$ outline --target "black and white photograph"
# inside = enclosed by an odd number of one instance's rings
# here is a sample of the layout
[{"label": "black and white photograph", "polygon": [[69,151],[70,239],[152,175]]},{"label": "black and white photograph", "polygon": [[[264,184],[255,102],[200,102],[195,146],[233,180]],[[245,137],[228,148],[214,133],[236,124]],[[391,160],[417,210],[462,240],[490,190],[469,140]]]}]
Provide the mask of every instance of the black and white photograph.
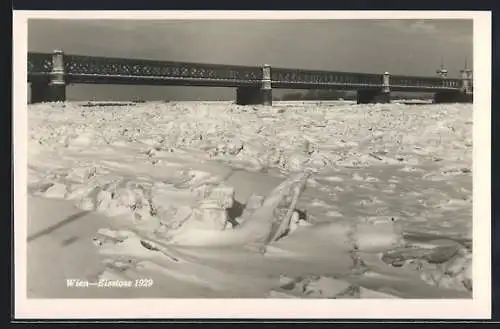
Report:
[{"label": "black and white photograph", "polygon": [[16,145],[25,173],[16,179],[16,188],[25,195],[25,219],[16,219],[16,271],[22,271],[17,298],[51,305],[51,300],[68,305],[77,299],[95,305],[102,299],[137,301],[143,299],[198,300],[202,303],[253,301],[254,305],[269,300],[286,303],[289,298],[313,302],[337,299],[335,306],[353,300],[372,301],[370,315],[390,299],[430,301],[449,300],[469,302],[458,314],[490,304],[472,301],[489,293],[489,208],[489,175],[489,133],[490,126],[478,128],[478,120],[489,125],[489,86],[484,87],[485,70],[489,74],[489,52],[478,52],[477,27],[489,27],[489,15],[456,13],[401,15],[378,14],[299,16],[202,15],[132,16],[24,14],[23,52],[15,56],[22,69],[16,75],[16,127],[24,139]]}]

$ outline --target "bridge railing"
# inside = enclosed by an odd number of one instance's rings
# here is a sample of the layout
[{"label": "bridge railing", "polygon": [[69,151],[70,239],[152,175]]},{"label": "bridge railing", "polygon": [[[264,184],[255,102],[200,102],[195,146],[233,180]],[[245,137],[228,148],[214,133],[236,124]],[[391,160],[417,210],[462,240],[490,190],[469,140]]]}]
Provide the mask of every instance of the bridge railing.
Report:
[{"label": "bridge railing", "polygon": [[399,87],[397,86],[405,87],[410,86],[414,87],[429,88],[438,88],[440,89],[445,88],[456,89],[460,89],[462,85],[462,79],[444,79],[437,77],[420,77],[400,76],[396,75],[390,77],[390,87]]},{"label": "bridge railing", "polygon": [[[108,57],[82,56],[80,55],[70,55],[64,54],[64,74],[69,84],[72,79],[85,76],[113,76],[127,78],[125,77],[167,78],[217,80],[229,80],[256,81],[260,82],[262,79],[262,69],[259,67],[192,63],[146,60],[128,59]],[[49,75],[53,67],[53,54],[39,53],[28,53],[28,75]]]},{"label": "bridge railing", "polygon": [[195,63],[171,62],[163,61],[145,60],[129,59],[106,57],[94,57],[75,55],[64,55],[66,75],[71,79],[71,76],[92,75],[108,76],[139,77],[158,77],[192,79],[236,80],[253,80],[260,81],[262,77],[261,69],[257,67],[233,66],[229,65],[218,65]]},{"label": "bridge railing", "polygon": [[33,53],[29,52],[27,58],[27,65],[28,75],[39,75],[37,74],[47,75],[51,73],[52,69],[52,54],[40,53]]},{"label": "bridge railing", "polygon": [[333,85],[338,84],[364,85],[369,86],[378,87],[382,86],[383,80],[382,75],[372,74],[352,73],[329,71],[299,70],[301,69],[272,68],[271,73],[271,78],[274,83],[287,83],[291,84],[298,83],[306,83],[329,84]]},{"label": "bridge railing", "polygon": [[194,63],[172,62],[162,61],[129,59],[105,57],[94,57],[75,55],[65,55],[65,72],[69,79],[73,76],[95,75],[104,76],[137,77],[158,77],[186,79],[206,79],[229,80],[253,80],[260,81],[262,77],[261,69],[257,67],[251,67]]}]

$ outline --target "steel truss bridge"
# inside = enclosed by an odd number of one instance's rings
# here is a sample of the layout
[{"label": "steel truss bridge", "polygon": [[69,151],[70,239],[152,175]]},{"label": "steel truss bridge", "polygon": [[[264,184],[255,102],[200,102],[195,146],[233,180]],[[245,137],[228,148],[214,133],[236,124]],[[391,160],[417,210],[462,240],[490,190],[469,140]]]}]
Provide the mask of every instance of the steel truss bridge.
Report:
[{"label": "steel truss bridge", "polygon": [[32,102],[55,101],[64,101],[66,98],[65,85],[77,84],[163,85],[229,87],[237,89],[236,97],[238,104],[272,104],[272,88],[301,89],[357,90],[359,103],[386,102],[390,101],[390,92],[395,91],[435,93],[436,102],[472,102],[472,70],[466,69],[462,70],[462,79],[452,79],[442,76],[435,77],[392,75],[386,72],[380,74],[309,70],[263,66],[244,66],[148,60],[74,55],[65,54],[61,50],[51,53],[28,53],[27,68],[27,77],[32,86]]}]

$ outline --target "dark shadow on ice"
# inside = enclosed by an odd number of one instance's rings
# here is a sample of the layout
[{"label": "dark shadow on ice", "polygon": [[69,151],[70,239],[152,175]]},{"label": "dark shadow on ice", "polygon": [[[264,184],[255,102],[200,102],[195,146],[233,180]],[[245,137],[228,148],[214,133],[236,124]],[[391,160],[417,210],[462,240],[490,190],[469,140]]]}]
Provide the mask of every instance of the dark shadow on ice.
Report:
[{"label": "dark shadow on ice", "polygon": [[[237,219],[242,215],[245,208],[246,208],[246,204],[238,202],[239,201],[235,200],[234,199],[232,207],[226,210],[228,215],[228,221],[233,225],[231,226],[235,227],[239,225],[239,223]],[[302,220],[307,221],[307,215],[306,211],[298,209],[295,209],[299,216],[299,219]]]},{"label": "dark shadow on ice", "polygon": [[[246,204],[241,203],[236,200],[234,200],[232,207],[227,209],[228,219],[234,228],[235,227],[239,225],[239,223],[237,219],[242,215],[245,208],[246,208]],[[299,219],[302,220],[307,221],[307,212],[303,210],[298,209],[294,209],[298,214],[299,215]]]},{"label": "dark shadow on ice", "polygon": [[65,247],[70,245],[74,243],[79,240],[79,238],[75,236],[73,236],[69,238],[64,240],[61,242],[61,246]]},{"label": "dark shadow on ice", "polygon": [[136,104],[136,102],[119,103],[107,102],[89,102],[85,104],[80,105],[83,107],[109,107],[128,106],[135,106]]},{"label": "dark shadow on ice", "polygon": [[82,211],[84,212],[77,213],[70,216],[56,224],[49,227],[28,237],[26,241],[30,242],[42,236],[47,235],[66,225],[83,217],[91,211]]},{"label": "dark shadow on ice", "polygon": [[234,200],[233,203],[232,207],[227,209],[228,219],[231,224],[235,227],[240,224],[239,223],[236,219],[241,216],[246,205],[237,201],[238,200]]},{"label": "dark shadow on ice", "polygon": [[299,215],[299,219],[302,220],[307,221],[307,212],[299,209],[295,209],[295,210],[298,214]]},{"label": "dark shadow on ice", "polygon": [[438,240],[445,239],[454,241],[462,245],[468,249],[468,250],[472,250],[472,240],[467,238],[458,237],[446,235],[442,235],[424,232],[406,232],[402,235],[404,235],[405,240],[410,243],[423,243],[434,240]]}]

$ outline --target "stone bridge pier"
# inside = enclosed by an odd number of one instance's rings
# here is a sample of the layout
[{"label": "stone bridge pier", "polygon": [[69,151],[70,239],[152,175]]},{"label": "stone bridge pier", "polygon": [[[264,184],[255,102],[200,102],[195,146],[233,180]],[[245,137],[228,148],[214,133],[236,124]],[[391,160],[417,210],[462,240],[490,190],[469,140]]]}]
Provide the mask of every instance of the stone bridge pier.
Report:
[{"label": "stone bridge pier", "polygon": [[236,90],[236,103],[239,105],[255,105],[259,104],[272,106],[272,97],[271,74],[271,69],[270,65],[265,64],[262,68],[262,79],[260,87],[238,87]]},{"label": "stone bridge pier", "polygon": [[382,89],[357,89],[357,104],[382,103],[390,103],[391,99],[390,92],[390,75],[388,72],[384,72],[383,77]]},{"label": "stone bridge pier", "polygon": [[64,67],[64,56],[63,52],[59,50],[54,50],[52,57],[52,70],[49,77],[37,77],[31,79],[31,103],[48,102],[57,102],[59,101],[64,102],[66,99],[66,87]]},{"label": "stone bridge pier", "polygon": [[472,93],[466,93],[459,91],[443,91],[435,94],[434,97],[433,102],[436,103],[469,103],[473,102],[473,98]]}]

